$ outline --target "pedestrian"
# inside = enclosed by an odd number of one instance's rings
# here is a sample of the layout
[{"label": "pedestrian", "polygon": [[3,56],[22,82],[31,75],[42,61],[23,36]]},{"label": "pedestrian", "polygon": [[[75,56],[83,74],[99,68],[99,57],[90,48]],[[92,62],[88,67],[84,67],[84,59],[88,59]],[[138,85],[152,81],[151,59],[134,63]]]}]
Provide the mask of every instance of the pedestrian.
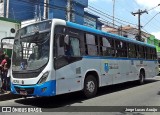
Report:
[{"label": "pedestrian", "polygon": [[6,86],[7,90],[6,88],[7,91],[10,90],[10,84],[11,70],[11,66],[10,68],[11,64],[11,59],[8,57],[6,61],[7,61],[7,65],[6,66],[7,71],[6,84],[7,82]]},{"label": "pedestrian", "polygon": [[[3,84],[3,68],[5,61],[2,60],[4,60],[5,56],[5,53],[1,53],[0,56],[0,64],[1,62],[0,67],[0,88],[1,92],[3,92],[2,88]],[[3,64],[2,62],[3,61]]]},{"label": "pedestrian", "polygon": [[[2,61],[0,66],[1,66],[2,69],[1,70],[2,75],[1,73],[2,84],[1,91],[4,92],[8,91],[7,90],[7,76],[8,70],[8,66],[10,66],[9,58],[8,55],[5,55],[5,57]],[[7,63],[8,60],[8,65]]]}]

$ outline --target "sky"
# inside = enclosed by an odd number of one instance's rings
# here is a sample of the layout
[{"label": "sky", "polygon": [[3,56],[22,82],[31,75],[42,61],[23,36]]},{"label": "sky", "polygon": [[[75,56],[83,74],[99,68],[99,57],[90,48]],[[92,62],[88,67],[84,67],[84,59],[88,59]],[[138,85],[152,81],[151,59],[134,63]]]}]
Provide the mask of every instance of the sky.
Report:
[{"label": "sky", "polygon": [[[115,9],[114,14],[115,18],[117,18],[121,20],[125,21],[123,25],[129,25],[136,26],[138,25],[138,17],[137,15],[135,16],[132,15],[131,12],[137,12],[139,8],[141,11],[146,10],[148,11],[148,15],[147,13],[142,14],[141,17],[141,21],[142,31],[149,33],[153,35],[158,39],[160,40],[160,6],[157,5],[160,4],[160,0],[115,0]],[[103,12],[112,16],[113,16],[113,0],[88,0],[89,2],[89,4],[88,5],[93,7]],[[113,22],[113,19],[106,18],[104,18],[110,22]],[[122,25],[121,23],[117,22],[115,22],[115,24],[120,25]],[[159,7],[156,7],[157,6]]]}]

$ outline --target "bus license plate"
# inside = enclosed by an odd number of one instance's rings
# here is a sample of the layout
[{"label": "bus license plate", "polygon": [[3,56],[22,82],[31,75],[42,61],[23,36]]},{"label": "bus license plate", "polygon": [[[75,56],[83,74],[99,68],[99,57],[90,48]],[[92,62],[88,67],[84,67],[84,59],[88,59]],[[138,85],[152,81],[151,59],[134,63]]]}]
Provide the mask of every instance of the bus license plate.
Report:
[{"label": "bus license plate", "polygon": [[25,91],[20,91],[20,95],[27,95],[27,92]]}]

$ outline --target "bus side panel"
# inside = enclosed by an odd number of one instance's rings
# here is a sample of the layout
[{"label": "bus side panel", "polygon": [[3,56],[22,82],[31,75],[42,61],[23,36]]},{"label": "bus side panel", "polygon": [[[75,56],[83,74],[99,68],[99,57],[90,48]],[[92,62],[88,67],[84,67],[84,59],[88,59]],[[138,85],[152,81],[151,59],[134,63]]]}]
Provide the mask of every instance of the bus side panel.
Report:
[{"label": "bus side panel", "polygon": [[101,75],[103,75],[99,78],[101,78],[101,86],[104,86],[113,84],[113,79],[115,76],[115,71],[118,69],[114,70],[110,68],[110,64],[114,62],[114,60],[105,59],[101,59]]},{"label": "bus side panel", "polygon": [[137,65],[139,62],[139,60],[137,60],[131,59],[130,62],[130,68],[129,66],[130,70],[129,71],[130,81],[138,80],[139,78],[139,67]]},{"label": "bus side panel", "polygon": [[151,78],[157,75],[156,72],[157,69],[156,66],[158,67],[156,63],[155,65],[155,61],[145,61],[146,72],[145,73],[145,78]]},{"label": "bus side panel", "polygon": [[100,63],[101,65],[101,59],[99,57],[89,56],[84,56],[82,64],[82,71],[83,77],[82,88],[83,90],[84,82],[85,77],[88,77],[85,75],[89,72],[93,71],[97,73],[99,75],[94,77],[97,77],[99,80],[99,85],[100,87],[102,83],[101,78],[103,77],[101,73],[99,72],[101,72],[101,68]]},{"label": "bus side panel", "polygon": [[78,61],[65,66],[61,68],[56,70],[56,93],[57,95],[71,92],[77,91],[82,89],[82,76],[81,67],[84,67],[80,64],[82,64],[82,60],[80,61]]}]

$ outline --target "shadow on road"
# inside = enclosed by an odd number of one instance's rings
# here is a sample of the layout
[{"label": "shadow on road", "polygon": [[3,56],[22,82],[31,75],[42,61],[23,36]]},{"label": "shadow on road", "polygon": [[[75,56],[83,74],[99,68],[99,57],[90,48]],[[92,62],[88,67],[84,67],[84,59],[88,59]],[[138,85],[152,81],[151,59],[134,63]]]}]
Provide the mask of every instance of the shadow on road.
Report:
[{"label": "shadow on road", "polygon": [[[43,108],[49,109],[53,108],[52,109],[60,108],[66,106],[70,106],[71,104],[78,103],[83,103],[84,100],[88,100],[82,96],[81,92],[76,92],[74,93],[66,94],[53,97],[41,97],[33,98],[21,99],[14,101],[17,103],[25,105]],[[108,94],[115,92],[121,91],[124,90],[131,88],[139,87],[141,85],[137,85],[137,82],[128,82],[126,83],[116,85],[108,86],[107,86],[99,89],[96,97]],[[156,82],[159,80],[147,80],[145,84],[143,85],[147,85],[147,84]]]}]

